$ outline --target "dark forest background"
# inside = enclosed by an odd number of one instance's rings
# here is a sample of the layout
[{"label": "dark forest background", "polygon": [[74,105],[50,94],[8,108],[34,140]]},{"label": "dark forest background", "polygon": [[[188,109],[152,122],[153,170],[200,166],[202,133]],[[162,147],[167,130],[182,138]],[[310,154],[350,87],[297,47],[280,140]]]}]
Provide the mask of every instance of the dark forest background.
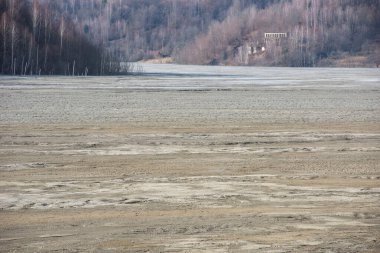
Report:
[{"label": "dark forest background", "polygon": [[[318,66],[369,67],[380,64],[380,0],[206,0],[0,0],[0,55],[1,73],[14,74],[66,74],[83,75],[110,74],[128,71],[128,65],[121,65],[120,62],[160,59],[186,64],[212,64],[309,67]],[[289,37],[273,43],[264,40],[264,33],[285,32]],[[265,51],[254,55],[247,54],[252,45],[265,47]]]}]

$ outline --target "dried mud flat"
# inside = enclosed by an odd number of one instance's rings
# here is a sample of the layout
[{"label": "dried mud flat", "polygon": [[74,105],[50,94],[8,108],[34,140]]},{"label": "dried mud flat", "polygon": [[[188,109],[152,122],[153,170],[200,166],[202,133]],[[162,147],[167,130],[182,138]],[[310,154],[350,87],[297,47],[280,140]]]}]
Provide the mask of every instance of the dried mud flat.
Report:
[{"label": "dried mud flat", "polygon": [[374,69],[301,69],[206,67],[165,65],[144,65],[145,75],[128,77],[80,78],[50,77],[46,78],[0,77],[0,252],[304,252],[380,252],[380,72]]}]

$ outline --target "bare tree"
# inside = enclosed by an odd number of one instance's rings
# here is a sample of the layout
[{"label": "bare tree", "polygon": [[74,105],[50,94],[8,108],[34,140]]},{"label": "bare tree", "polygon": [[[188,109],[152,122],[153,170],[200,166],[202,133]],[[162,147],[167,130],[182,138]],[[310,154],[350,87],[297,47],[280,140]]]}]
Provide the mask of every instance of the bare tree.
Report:
[{"label": "bare tree", "polygon": [[16,70],[15,61],[15,53],[16,35],[16,25],[13,21],[11,24],[11,71],[15,76],[15,68]]},{"label": "bare tree", "polygon": [[60,57],[62,57],[62,53],[63,41],[65,30],[65,21],[63,16],[61,16],[59,29],[60,41]]},{"label": "bare tree", "polygon": [[3,45],[2,68],[2,72],[3,74],[5,70],[5,66],[7,59],[6,60],[7,49],[7,18],[6,13],[3,13],[1,18],[2,22],[2,31]]}]

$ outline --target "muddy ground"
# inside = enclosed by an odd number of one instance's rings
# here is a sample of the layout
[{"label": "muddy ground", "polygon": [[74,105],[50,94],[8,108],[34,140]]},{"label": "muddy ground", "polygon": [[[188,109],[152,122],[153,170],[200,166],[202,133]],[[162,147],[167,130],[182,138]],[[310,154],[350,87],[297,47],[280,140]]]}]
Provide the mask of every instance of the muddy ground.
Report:
[{"label": "muddy ground", "polygon": [[0,77],[0,252],[307,252],[380,252],[380,73],[375,69],[301,69],[206,67],[163,65],[144,65],[144,76],[94,78],[42,77]]}]

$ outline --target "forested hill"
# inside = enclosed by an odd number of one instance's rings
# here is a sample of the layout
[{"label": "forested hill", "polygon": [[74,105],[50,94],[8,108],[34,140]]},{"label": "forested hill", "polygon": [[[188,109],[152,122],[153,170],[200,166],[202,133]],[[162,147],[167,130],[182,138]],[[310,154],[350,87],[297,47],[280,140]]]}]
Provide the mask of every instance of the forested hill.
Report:
[{"label": "forested hill", "polygon": [[[56,0],[65,14],[93,41],[99,41],[115,54],[125,55],[131,61],[135,61],[168,57],[179,63],[190,64],[210,64],[288,66],[373,66],[380,63],[380,0],[216,0],[90,0],[86,1],[76,0]],[[287,37],[280,39],[264,39],[264,33],[286,33]],[[50,2],[55,0],[44,0]]]},{"label": "forested hill", "polygon": [[[277,66],[336,66],[363,67],[380,65],[380,0],[374,0],[133,0],[1,0],[0,7],[1,20],[0,43],[2,72],[31,73],[67,73],[72,72],[75,64],[75,73],[112,73],[106,68],[115,69],[119,60],[136,61],[154,59],[163,59],[185,64],[215,64]],[[10,10],[9,2],[16,2],[14,10]]]},{"label": "forested hill", "polygon": [[259,9],[254,6],[247,8],[241,8],[239,2],[231,7],[228,15],[222,22],[214,22],[205,33],[201,34],[193,41],[186,45],[180,53],[175,56],[178,62],[202,64],[211,63],[221,63],[245,65],[288,66],[339,66],[352,67],[375,66],[380,64],[380,1],[376,0],[288,0],[273,4],[264,9]]},{"label": "forested hill", "polygon": [[[55,3],[54,9],[58,7],[63,14],[71,19],[79,29],[94,41],[99,42],[103,45],[107,45],[109,50],[115,50],[127,55],[130,61],[136,61],[158,57],[175,56],[187,45],[200,35],[206,33],[212,24],[224,21],[229,14],[231,8],[236,1],[229,0],[111,0],[39,0],[50,4]],[[241,10],[254,5],[258,8],[263,8],[279,0],[238,0]]]},{"label": "forested hill", "polygon": [[67,13],[63,13],[58,1],[0,0],[0,74],[25,75],[51,74],[68,75],[98,75],[119,73],[121,70],[118,57],[109,53],[103,45],[98,41],[92,41],[77,26],[77,22]]}]

